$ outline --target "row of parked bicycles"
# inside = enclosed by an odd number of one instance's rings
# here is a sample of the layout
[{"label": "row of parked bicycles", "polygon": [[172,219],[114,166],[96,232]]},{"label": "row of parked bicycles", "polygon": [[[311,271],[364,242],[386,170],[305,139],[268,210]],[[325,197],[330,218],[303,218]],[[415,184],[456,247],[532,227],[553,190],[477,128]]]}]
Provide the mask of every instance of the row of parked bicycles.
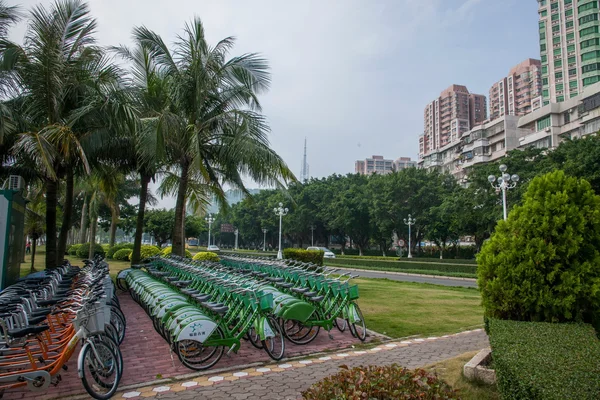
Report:
[{"label": "row of parked bicycles", "polygon": [[60,372],[67,369],[67,363],[78,347],[77,373],[90,397],[101,400],[111,398],[117,390],[123,371],[123,360],[119,346],[124,339],[126,327],[126,320],[121,310],[114,286],[108,273],[108,264],[99,258],[92,260],[85,260],[82,269],[65,262],[62,266],[30,276],[0,292],[0,398],[7,389],[26,387],[32,391],[44,391],[51,385],[58,385],[61,380]]},{"label": "row of parked bicycles", "polygon": [[366,328],[358,303],[358,287],[348,282],[356,276],[345,274],[334,276],[337,270],[299,263],[237,257],[226,257],[219,263],[193,261],[174,256],[151,259],[148,263],[123,272],[118,277],[117,286],[130,291],[132,298],[142,306],[152,320],[154,327],[170,345],[183,364],[194,370],[206,370],[217,364],[227,349],[227,354],[238,351],[244,339],[257,348],[262,349],[275,361],[284,358],[286,339],[295,344],[307,344],[314,340],[322,328],[330,332],[334,327],[343,332],[348,328],[353,335],[361,340],[366,339]]}]

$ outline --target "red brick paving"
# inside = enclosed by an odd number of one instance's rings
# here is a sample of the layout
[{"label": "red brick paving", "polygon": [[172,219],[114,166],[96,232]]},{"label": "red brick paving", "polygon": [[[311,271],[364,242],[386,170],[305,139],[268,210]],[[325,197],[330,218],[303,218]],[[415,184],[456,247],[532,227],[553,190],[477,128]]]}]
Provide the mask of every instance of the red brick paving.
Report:
[{"label": "red brick paving", "polygon": [[[171,353],[168,344],[154,329],[151,321],[141,307],[127,294],[119,294],[122,309],[127,319],[127,330],[125,339],[121,346],[124,362],[124,371],[120,386],[125,386],[153,381],[160,378],[168,378],[195,372],[182,365],[175,353]],[[56,388],[52,386],[44,393],[30,392],[25,389],[6,392],[3,399],[30,399],[43,400],[86,393],[77,374],[77,359],[74,355],[68,363],[68,371],[62,371],[62,380]],[[334,340],[329,339],[327,332],[322,330],[318,337],[309,345],[298,346],[286,341],[286,357],[291,357],[311,354],[323,351],[349,347],[359,341],[351,336],[348,330],[342,334],[334,328],[332,332]],[[228,358],[225,354],[213,369],[218,369],[245,365],[259,362],[268,363],[272,362],[264,350],[255,349],[251,344],[242,341],[242,347],[237,354],[232,354]]]}]

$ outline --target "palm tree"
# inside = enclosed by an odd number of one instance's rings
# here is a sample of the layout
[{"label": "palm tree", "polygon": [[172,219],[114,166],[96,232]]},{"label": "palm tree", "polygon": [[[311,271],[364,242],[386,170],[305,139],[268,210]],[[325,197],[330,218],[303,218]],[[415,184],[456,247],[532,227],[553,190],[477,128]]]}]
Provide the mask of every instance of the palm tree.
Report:
[{"label": "palm tree", "polygon": [[161,116],[169,135],[163,136],[168,161],[179,178],[176,193],[175,225],[173,235],[173,253],[179,255],[184,254],[184,214],[190,181],[194,180],[215,192],[223,193],[222,184],[226,183],[247,192],[242,178],[245,174],[257,182],[281,185],[295,178],[281,158],[269,148],[267,136],[269,129],[264,119],[259,113],[261,109],[257,96],[268,89],[270,82],[268,62],[256,54],[249,54],[225,60],[235,40],[229,36],[212,47],[207,43],[201,19],[197,18],[190,24],[186,24],[183,36],[176,42],[174,52],[170,51],[160,36],[144,27],[134,29],[134,36],[138,43],[149,49],[150,60],[165,77],[168,86],[169,108]]},{"label": "palm tree", "polygon": [[[51,267],[62,261],[71,224],[74,182],[77,170],[89,174],[91,170],[86,153],[102,146],[104,138],[123,128],[133,116],[134,112],[122,99],[120,83],[120,72],[95,44],[96,21],[90,16],[87,4],[77,0],[57,0],[49,10],[39,5],[31,10],[29,27],[16,69],[22,89],[20,96],[25,104],[25,111],[29,126],[26,132],[22,133],[15,146],[15,154],[23,153],[36,162],[46,186],[46,226],[47,238],[46,267]],[[64,176],[66,183],[65,199],[63,205],[63,218],[58,245],[56,240],[57,226],[57,197],[60,179]]]}]

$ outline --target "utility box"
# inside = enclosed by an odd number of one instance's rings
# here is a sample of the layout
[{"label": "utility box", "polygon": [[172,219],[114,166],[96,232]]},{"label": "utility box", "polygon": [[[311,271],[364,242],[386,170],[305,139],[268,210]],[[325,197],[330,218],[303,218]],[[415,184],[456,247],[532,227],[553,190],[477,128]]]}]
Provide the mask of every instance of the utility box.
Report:
[{"label": "utility box", "polygon": [[24,229],[26,200],[23,198],[21,190],[0,190],[0,290],[3,290],[18,280],[20,276],[20,266],[23,259],[25,248],[25,240]]}]

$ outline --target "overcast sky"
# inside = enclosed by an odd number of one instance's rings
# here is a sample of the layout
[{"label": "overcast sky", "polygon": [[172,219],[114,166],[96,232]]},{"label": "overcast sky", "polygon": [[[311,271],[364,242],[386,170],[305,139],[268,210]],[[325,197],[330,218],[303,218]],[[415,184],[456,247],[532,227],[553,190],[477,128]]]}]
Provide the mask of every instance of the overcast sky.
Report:
[{"label": "overcast sky", "polygon": [[[417,158],[419,134],[423,131],[423,108],[453,83],[466,85],[471,92],[488,95],[490,86],[507,74],[512,66],[527,58],[539,58],[537,1],[528,0],[298,0],[294,1],[270,0],[90,0],[90,7],[99,24],[97,36],[101,45],[129,44],[133,26],[144,25],[162,35],[167,42],[172,42],[185,23],[196,15],[202,18],[209,41],[213,43],[227,36],[238,37],[232,55],[259,51],[270,61],[273,81],[271,90],[262,97],[264,112],[270,121],[272,146],[284,159],[296,175],[300,175],[304,137],[308,138],[308,160],[311,176],[320,177],[332,174],[353,172],[355,160],[378,154],[393,159],[402,156]],[[45,0],[8,0],[7,4],[18,4],[27,9],[37,3],[50,4]],[[21,43],[25,30],[25,25],[13,29],[12,39]],[[170,207],[175,203],[166,198],[160,205]]]}]

